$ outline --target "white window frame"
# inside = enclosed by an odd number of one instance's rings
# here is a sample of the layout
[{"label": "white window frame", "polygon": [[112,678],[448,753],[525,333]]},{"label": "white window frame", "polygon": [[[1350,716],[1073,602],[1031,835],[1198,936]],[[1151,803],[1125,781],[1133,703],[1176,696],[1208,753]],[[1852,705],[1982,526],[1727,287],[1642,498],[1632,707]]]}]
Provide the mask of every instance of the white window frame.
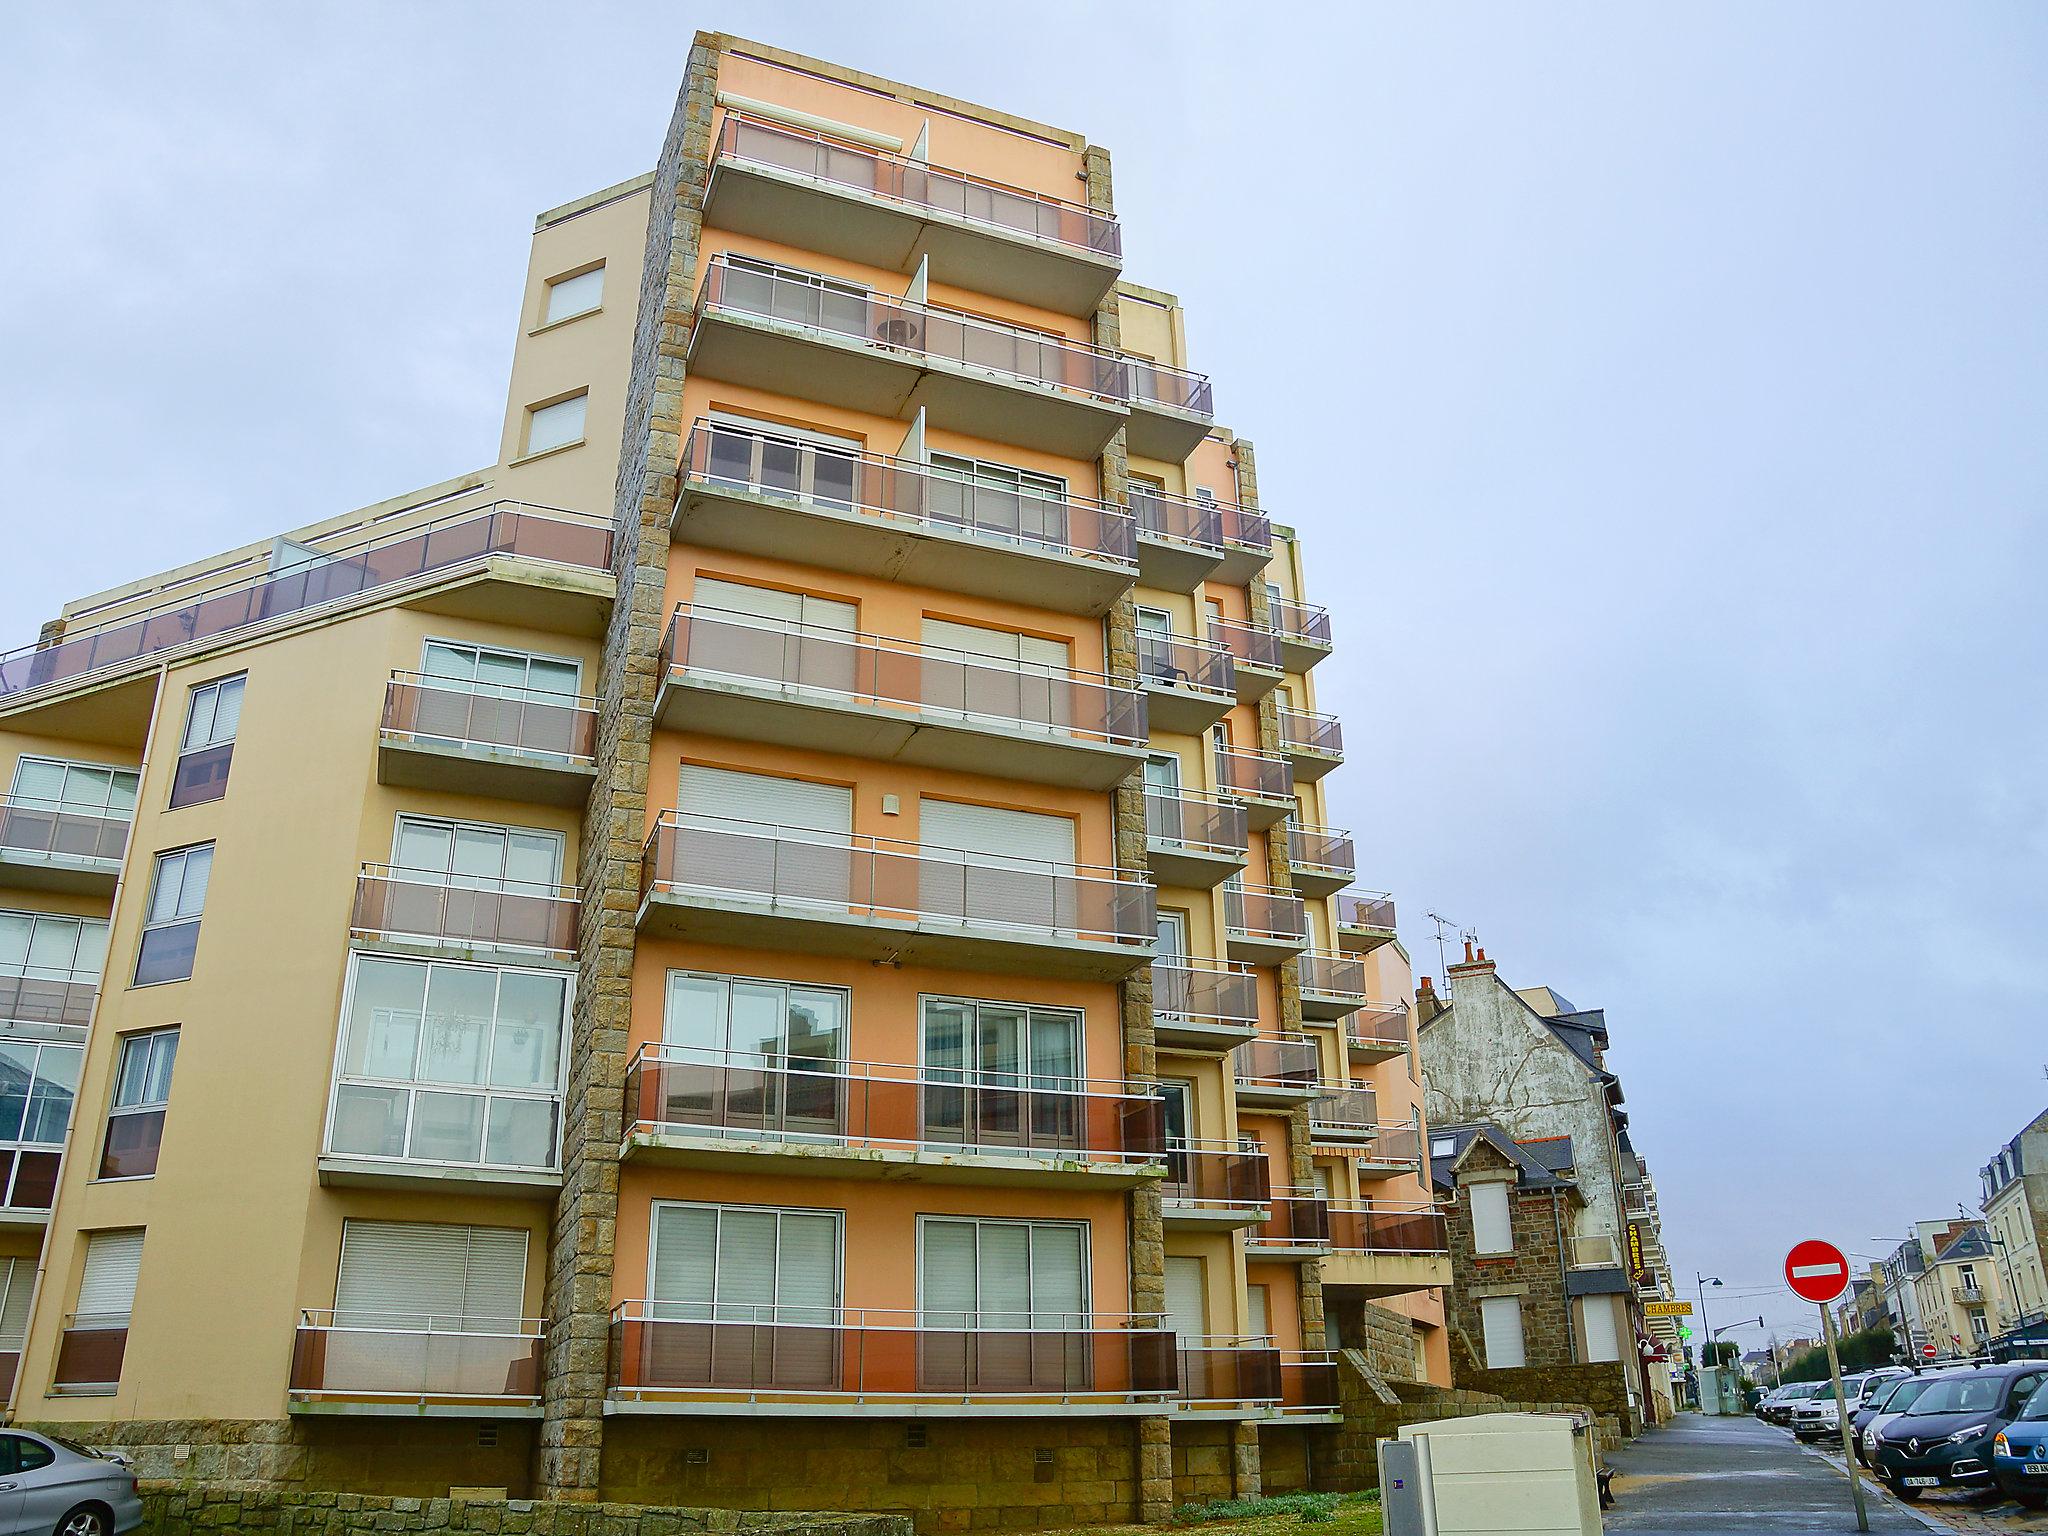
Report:
[{"label": "white window frame", "polygon": [[[704,1201],[655,1198],[649,1202],[648,1235],[644,1289],[649,1317],[660,1319],[660,1306],[685,1307],[694,1303],[663,1302],[654,1296],[659,1224],[656,1214],[663,1207],[711,1211],[722,1220],[724,1212],[769,1213],[778,1216],[776,1284],[777,1300],[767,1305],[772,1314],[781,1310],[780,1217],[787,1215],[831,1218],[834,1224],[834,1247],[833,1300],[830,1310],[841,1319],[845,1313],[846,1212],[842,1209],[728,1201]],[[682,1319],[686,1321],[730,1321],[716,1317],[717,1279],[721,1247],[722,1228],[714,1228],[712,1255],[712,1302],[707,1304],[713,1315],[710,1319]],[[807,1312],[819,1309],[805,1306],[800,1309]]]},{"label": "white window frame", "polygon": [[[136,955],[136,974],[140,971],[144,951],[152,934],[187,926],[198,929],[201,925],[215,857],[215,843],[208,841],[160,851],[154,855],[152,873]],[[186,885],[193,857],[204,852],[206,873],[197,905],[188,911],[183,909]],[[167,916],[157,916],[157,910],[167,871],[174,863],[176,867],[178,884],[177,909]],[[190,979],[189,969],[184,975],[164,977],[149,981],[131,980],[131,987],[166,985]],[[195,965],[197,938],[194,934]]]},{"label": "white window frame", "polygon": [[[93,816],[132,822],[139,793],[140,768],[24,752],[17,758],[7,798],[12,802],[80,816]],[[36,764],[59,767],[65,771],[65,785],[60,787],[59,796],[52,800],[22,796],[21,782],[25,768]],[[108,796],[102,803],[73,802],[65,792],[73,769],[108,774]],[[129,810],[125,815],[112,809],[115,785],[125,776],[130,785]]]},{"label": "white window frame", "polygon": [[[188,691],[187,716],[179,750],[180,758],[195,752],[234,742],[237,738],[242,702],[246,694],[247,673],[244,671],[193,685]],[[235,713],[236,725],[225,736],[218,733],[219,703],[222,693],[230,689],[234,690],[236,704]],[[194,727],[199,718],[199,707],[202,699],[206,701],[208,726],[205,739],[194,740]]]},{"label": "white window frame", "polygon": [[[2,1043],[15,1050],[35,1052],[29,1067],[29,1085],[24,1095],[22,1125],[15,1135],[0,1137],[0,1147],[21,1151],[62,1151],[77,1113],[77,1095],[83,1067],[83,1035],[71,1043],[52,1039],[28,1039],[10,1035]],[[51,1052],[69,1052],[76,1059],[69,1089],[69,1106],[64,1117],[64,1126],[53,1140],[33,1140],[26,1135],[39,1102],[37,1089],[44,1082],[57,1083],[62,1081],[54,1076],[46,1078],[40,1070],[44,1060]],[[0,1206],[12,1206],[13,1178],[0,1179]]]},{"label": "white window frame", "polygon": [[[1092,1223],[1085,1220],[992,1217],[934,1212],[916,1215],[915,1255],[916,1315],[922,1328],[927,1314],[951,1311],[929,1307],[923,1292],[925,1269],[925,1235],[932,1223],[967,1224],[977,1228],[976,1249],[975,1311],[970,1315],[978,1319],[986,1314],[982,1301],[980,1230],[991,1226],[1074,1229],[1079,1231],[1081,1310],[1075,1322],[1050,1331],[1076,1331],[1090,1326],[1093,1318],[1092,1281]],[[1046,1327],[1039,1321],[1035,1306],[1027,1309],[1025,1332]],[[1026,1296],[1030,1294],[1030,1276],[1026,1275]],[[1002,1331],[1020,1331],[1008,1326]]]},{"label": "white window frame", "polygon": [[[850,1058],[852,1003],[851,988],[791,979],[705,971],[687,967],[669,967],[664,975],[662,1021],[664,1047],[680,1051],[705,1051],[727,1061],[760,1053],[737,1051],[730,1045],[732,991],[735,986],[756,986],[780,989],[784,997],[783,1051],[779,1060],[811,1071],[812,1065],[828,1063],[843,1068]],[[833,994],[841,998],[841,1026],[837,1057],[796,1057],[787,1053],[787,995],[792,989]],[[724,987],[722,1021],[728,1046],[718,1051],[670,1040],[672,989],[677,978],[717,983]]]},{"label": "white window frame", "polygon": [[[556,275],[545,280],[541,297],[540,313],[536,329],[546,328],[597,313],[603,309],[607,267],[606,261],[600,260]],[[598,278],[594,299],[579,308],[555,313],[556,296],[569,286],[592,276]]]},{"label": "white window frame", "polygon": [[[930,1069],[926,1056],[926,1008],[934,1002],[973,1008],[977,1016],[982,1007],[1020,1010],[1025,1016],[1023,1069],[1014,1075],[1021,1086],[1040,1088],[1044,1091],[1080,1092],[1087,1081],[1086,1052],[1086,1012],[1084,1008],[935,992],[922,992],[917,997],[918,1061],[921,1078],[933,1070],[961,1072],[963,1083],[970,1086],[1011,1086],[1000,1083],[990,1084],[987,1073],[977,1060],[978,1027],[969,1031],[967,1056],[971,1064],[957,1068]],[[1030,1060],[1030,1016],[1041,1013],[1071,1016],[1074,1022],[1074,1070],[1071,1075],[1034,1073]]]},{"label": "white window frame", "polygon": [[[550,399],[530,404],[526,408],[522,439],[521,458],[527,458],[584,445],[587,441],[589,406],[589,391],[588,386]],[[577,431],[575,436],[535,446],[536,429],[559,418],[551,417],[549,413],[561,411],[574,405],[578,412]]]},{"label": "white window frame", "polygon": [[[480,642],[462,638],[429,635],[422,640],[419,674],[421,686],[498,698],[536,697],[572,701],[582,698],[582,663],[577,658]],[[488,681],[473,676],[466,679],[430,672],[426,661],[433,647],[471,653],[479,661],[483,655],[521,660],[526,681],[518,685]],[[537,661],[568,668],[574,673],[574,685],[568,694],[532,685],[532,664]]]},{"label": "white window frame", "polygon": [[[505,886],[562,886],[566,855],[566,834],[552,829],[441,816],[401,813],[395,816],[390,867],[396,872],[440,876],[438,880],[413,883],[437,883],[456,889],[495,889]],[[504,861],[500,860],[500,873],[494,880],[490,877],[459,874],[452,870],[434,871],[399,862],[404,831],[408,827],[446,829],[450,832],[450,855],[452,863],[455,834],[461,831],[482,832],[501,837],[504,852],[509,854],[511,834],[549,841],[555,850],[551,877],[546,882],[515,880],[503,873]]]},{"label": "white window frame", "polygon": [[[28,936],[20,968],[0,963],[0,975],[19,976],[28,979],[75,984],[91,983],[96,986],[103,980],[110,924],[107,920],[84,915],[0,907],[0,918],[27,919]],[[37,963],[34,959],[37,934],[46,926],[72,929],[71,965],[60,972],[57,967]],[[89,970],[81,968],[78,961],[88,931],[96,931],[99,966]]]},{"label": "white window frame", "polygon": [[[181,1026],[139,1031],[120,1036],[105,1126],[102,1133],[99,1157],[94,1166],[93,1182],[128,1182],[155,1177],[155,1172],[111,1175],[100,1172],[117,1124],[122,1119],[151,1114],[162,1115],[166,1120]],[[167,1048],[170,1060],[164,1071],[161,1098],[122,1099],[126,1065],[132,1052],[139,1049],[145,1054],[139,1081],[147,1093],[159,1050]]]}]

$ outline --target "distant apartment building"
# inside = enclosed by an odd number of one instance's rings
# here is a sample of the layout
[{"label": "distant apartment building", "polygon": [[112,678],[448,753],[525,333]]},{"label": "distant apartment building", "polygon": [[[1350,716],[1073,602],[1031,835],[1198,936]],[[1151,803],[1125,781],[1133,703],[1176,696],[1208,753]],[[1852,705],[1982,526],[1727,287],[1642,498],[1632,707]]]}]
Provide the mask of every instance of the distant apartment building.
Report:
[{"label": "distant apartment building", "polygon": [[[1343,622],[1312,602],[1314,562],[1260,499],[1254,446],[1218,424],[1174,297],[1124,280],[1107,153],[1077,134],[754,43],[700,34],[656,170],[539,216],[497,459],[488,467],[72,602],[0,666],[0,1009],[11,1088],[0,1323],[14,1416],[243,1479],[411,1494],[475,1485],[554,1497],[740,1506],[977,1510],[974,1523],[1158,1518],[1177,1496],[1306,1482],[1338,1417],[1334,1342],[1365,1348],[1379,1370],[1447,1384],[1445,1231],[1429,1195],[1410,975],[1388,898],[1352,891],[1359,844],[1331,810],[1345,734],[1317,694]],[[1606,1121],[1586,1138],[1588,1231],[1621,1241],[1621,1181]],[[1456,981],[1458,1021],[1480,1009],[1478,972]]]},{"label": "distant apartment building", "polygon": [[1995,1346],[2007,1352],[2037,1352],[2048,1341],[2048,1270],[2044,1270],[2044,1248],[2048,1248],[2048,1112],[2043,1112],[2001,1148],[1996,1156],[1980,1170],[1981,1206],[1987,1229],[1986,1238],[1997,1261],[1995,1268],[2004,1285],[1993,1326]]},{"label": "distant apartment building", "polygon": [[1920,1323],[1941,1357],[1969,1357],[1987,1352],[1993,1337],[1993,1321],[2004,1308],[2004,1293],[1984,1224],[1975,1222],[1955,1222],[1931,1237],[1925,1265],[1914,1281]]}]

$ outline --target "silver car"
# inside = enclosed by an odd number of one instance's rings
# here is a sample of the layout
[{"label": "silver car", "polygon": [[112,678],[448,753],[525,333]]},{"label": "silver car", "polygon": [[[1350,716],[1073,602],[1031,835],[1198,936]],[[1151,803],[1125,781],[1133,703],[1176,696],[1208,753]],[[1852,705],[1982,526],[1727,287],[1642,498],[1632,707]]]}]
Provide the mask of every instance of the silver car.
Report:
[{"label": "silver car", "polygon": [[133,1472],[124,1463],[70,1442],[19,1430],[0,1431],[0,1536],[112,1536],[135,1529],[142,1523],[143,1512]]}]

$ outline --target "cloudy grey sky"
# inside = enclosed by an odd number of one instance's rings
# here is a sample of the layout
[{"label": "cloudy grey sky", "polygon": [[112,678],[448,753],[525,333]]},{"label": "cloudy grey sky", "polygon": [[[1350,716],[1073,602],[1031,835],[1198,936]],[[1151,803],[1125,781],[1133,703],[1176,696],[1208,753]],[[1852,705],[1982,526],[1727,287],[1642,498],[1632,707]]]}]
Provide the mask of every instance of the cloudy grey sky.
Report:
[{"label": "cloudy grey sky", "polygon": [[[1857,1251],[1975,1196],[1974,1169],[2048,1101],[2048,741],[2042,711],[2048,131],[2048,12],[2026,4],[1148,6],[552,4],[65,6],[17,10],[0,63],[1,630],[18,642],[65,598],[471,468],[494,457],[531,214],[650,166],[696,26],[724,27],[1079,129],[1113,150],[1132,278],[1181,292],[1224,419],[1257,441],[1266,503],[1312,541],[1317,593],[1338,606],[1340,651],[1318,676],[1352,743],[1337,808],[1361,834],[1362,879],[1395,890],[1419,971],[1436,970],[1428,909],[1475,928],[1508,977],[1605,1008],[1678,1269],[1769,1288],[1790,1239],[1822,1233]],[[1789,1295],[1729,1296],[1714,1313],[1811,1324]]]}]

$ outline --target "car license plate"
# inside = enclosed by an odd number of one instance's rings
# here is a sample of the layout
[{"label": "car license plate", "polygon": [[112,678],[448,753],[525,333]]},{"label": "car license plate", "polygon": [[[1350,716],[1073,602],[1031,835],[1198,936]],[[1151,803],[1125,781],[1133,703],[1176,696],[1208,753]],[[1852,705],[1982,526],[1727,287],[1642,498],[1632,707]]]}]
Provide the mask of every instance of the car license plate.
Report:
[{"label": "car license plate", "polygon": [[1909,1488],[1936,1488],[1940,1486],[1940,1478],[1932,1476],[1906,1476],[1901,1479],[1902,1485]]},{"label": "car license plate", "polygon": [[2023,1468],[2026,1474],[2039,1476],[2048,1475],[2048,1463],[2026,1463]]}]

